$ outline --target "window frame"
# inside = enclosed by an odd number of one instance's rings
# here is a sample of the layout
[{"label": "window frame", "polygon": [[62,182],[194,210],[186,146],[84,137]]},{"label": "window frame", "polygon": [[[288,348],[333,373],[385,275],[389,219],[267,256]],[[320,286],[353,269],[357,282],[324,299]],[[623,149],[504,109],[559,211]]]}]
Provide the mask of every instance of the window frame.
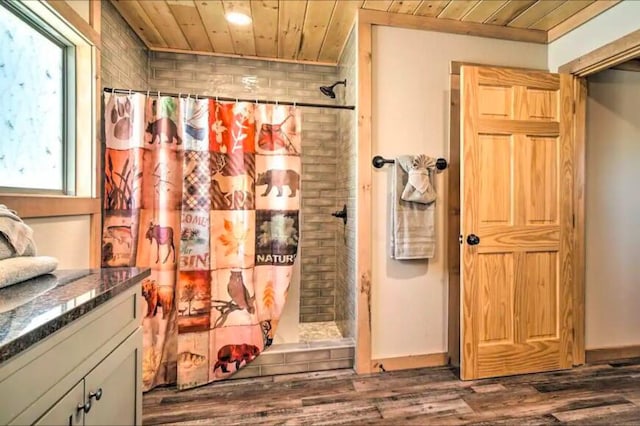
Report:
[{"label": "window frame", "polygon": [[[20,2],[75,45],[75,83],[76,97],[74,122],[72,126],[76,141],[74,154],[75,174],[75,195],[29,193],[25,190],[11,191],[0,189],[0,204],[4,204],[18,211],[21,218],[34,218],[91,215],[92,239],[99,242],[101,203],[99,176],[101,144],[97,130],[100,126],[100,107],[99,78],[101,41],[100,30],[100,3],[89,0],[89,23],[64,1],[32,2]],[[99,265],[99,244],[91,244],[95,245],[98,261],[91,261],[95,265]]]},{"label": "window frame", "polygon": [[10,13],[27,25],[32,30],[36,32],[61,49],[62,63],[62,93],[61,97],[62,109],[62,147],[61,151],[62,155],[61,161],[62,169],[61,173],[62,189],[50,189],[34,187],[18,187],[0,186],[0,193],[19,194],[74,196],[76,192],[76,134],[75,130],[76,104],[76,45],[44,19],[20,2],[1,2],[0,7],[4,7]]}]

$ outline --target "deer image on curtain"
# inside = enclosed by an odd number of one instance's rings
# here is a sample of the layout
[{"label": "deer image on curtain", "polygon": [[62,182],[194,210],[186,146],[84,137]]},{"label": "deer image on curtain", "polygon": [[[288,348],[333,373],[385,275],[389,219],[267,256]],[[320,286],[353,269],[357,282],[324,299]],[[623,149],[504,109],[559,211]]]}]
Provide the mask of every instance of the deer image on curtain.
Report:
[{"label": "deer image on curtain", "polygon": [[161,384],[175,383],[183,389],[226,378],[253,361],[272,341],[287,295],[297,251],[299,233],[301,125],[300,112],[294,107],[237,102],[227,103],[201,99],[105,93],[104,110],[105,159],[104,164],[104,209],[102,259],[103,267],[134,266],[151,267],[152,274],[141,285],[145,303],[143,325],[143,383],[145,391]]}]

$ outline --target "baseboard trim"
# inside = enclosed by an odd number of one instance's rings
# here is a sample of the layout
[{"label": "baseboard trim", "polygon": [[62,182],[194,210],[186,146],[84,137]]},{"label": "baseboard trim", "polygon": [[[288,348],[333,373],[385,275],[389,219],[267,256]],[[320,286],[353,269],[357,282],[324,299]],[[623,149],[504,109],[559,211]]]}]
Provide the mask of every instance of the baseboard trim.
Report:
[{"label": "baseboard trim", "polygon": [[605,361],[611,361],[628,358],[640,357],[640,345],[634,345],[630,346],[612,347],[593,349],[586,349],[586,363],[593,363]]},{"label": "baseboard trim", "polygon": [[447,352],[437,353],[420,355],[396,357],[391,358],[377,359],[372,360],[371,364],[372,368],[372,372],[378,372],[411,369],[428,367],[445,366],[449,364],[449,358]]}]

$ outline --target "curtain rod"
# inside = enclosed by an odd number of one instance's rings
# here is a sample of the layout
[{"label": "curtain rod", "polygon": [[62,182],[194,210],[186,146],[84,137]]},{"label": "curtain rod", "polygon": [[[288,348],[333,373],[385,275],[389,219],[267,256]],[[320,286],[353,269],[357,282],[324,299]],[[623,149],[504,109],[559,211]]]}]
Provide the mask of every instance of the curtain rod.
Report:
[{"label": "curtain rod", "polygon": [[[215,96],[204,96],[198,95],[194,98],[201,99],[215,99],[219,101],[244,102],[263,104],[267,104],[286,105],[300,107],[311,107],[335,109],[355,110],[355,106],[351,105],[338,105],[315,103],[283,101],[235,98]],[[157,91],[133,90],[108,88],[106,87],[102,90],[106,93],[115,93],[124,94],[137,93],[151,95],[177,97],[185,97],[183,98],[194,97],[190,94],[180,93],[172,93]]]}]

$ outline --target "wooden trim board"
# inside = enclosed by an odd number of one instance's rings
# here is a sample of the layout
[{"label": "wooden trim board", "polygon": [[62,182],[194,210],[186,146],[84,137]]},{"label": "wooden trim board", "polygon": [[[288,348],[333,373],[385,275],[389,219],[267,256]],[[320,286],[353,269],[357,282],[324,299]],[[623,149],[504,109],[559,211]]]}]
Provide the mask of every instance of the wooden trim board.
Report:
[{"label": "wooden trim board", "polygon": [[101,199],[97,198],[63,197],[65,196],[47,196],[39,195],[35,196],[23,195],[0,195],[0,204],[3,204],[16,211],[21,218],[33,218],[84,215],[95,214],[100,214],[102,205]]},{"label": "wooden trim board", "polygon": [[252,55],[243,55],[224,53],[220,53],[205,51],[200,51],[184,49],[157,47],[151,47],[147,45],[147,47],[150,51],[161,52],[198,55],[207,56],[224,57],[237,58],[275,62],[280,62],[298,64],[303,64],[327,66],[337,66],[338,62],[317,61],[277,58],[256,56]]},{"label": "wooden trim board", "polygon": [[612,67],[619,64],[634,58],[640,56],[640,29],[631,33],[575,59],[559,67],[559,72],[573,74],[577,76],[584,77]]},{"label": "wooden trim board", "polygon": [[460,261],[461,257],[459,239],[460,233],[460,95],[459,62],[457,68],[452,62],[450,78],[450,129],[447,182],[446,189],[448,197],[448,208],[447,219],[448,235],[447,239],[448,263],[448,356],[452,365],[459,366],[460,362]]},{"label": "wooden trim board", "polygon": [[450,33],[484,37],[543,44],[547,44],[547,32],[542,30],[525,29],[478,23],[435,18],[370,10],[360,9],[358,16],[362,23],[367,22],[370,24]]},{"label": "wooden trim board", "polygon": [[101,39],[99,26],[97,31],[63,0],[49,0],[45,3],[52,9],[63,19],[69,23],[75,30],[81,34],[100,50],[101,50]]},{"label": "wooden trim board", "polygon": [[437,353],[421,355],[396,357],[391,358],[377,359],[371,361],[371,366],[372,372],[379,372],[400,370],[421,368],[430,367],[445,366],[449,364],[449,358],[448,354],[443,352],[444,353]]},{"label": "wooden trim board", "polygon": [[585,363],[585,292],[586,288],[585,271],[586,256],[585,249],[585,187],[586,123],[587,82],[585,78],[573,77],[573,95],[575,106],[573,125],[574,151],[574,246],[574,278],[575,282],[573,296],[573,328],[574,332],[573,365],[581,365]]},{"label": "wooden trim board", "polygon": [[611,361],[630,358],[640,357],[640,345],[633,345],[631,346],[613,347],[593,349],[586,350],[586,362],[590,364],[607,361]]},{"label": "wooden trim board", "polygon": [[371,215],[372,209],[371,192],[372,174],[371,167],[372,138],[372,23],[362,19],[359,14],[356,21],[358,46],[357,59],[358,86],[356,112],[358,117],[357,148],[357,212],[359,212],[356,228],[356,244],[357,248],[356,277],[358,291],[356,306],[356,340],[355,369],[358,374],[371,373],[371,355],[372,349],[371,326],[371,289],[372,285],[371,276]]}]

